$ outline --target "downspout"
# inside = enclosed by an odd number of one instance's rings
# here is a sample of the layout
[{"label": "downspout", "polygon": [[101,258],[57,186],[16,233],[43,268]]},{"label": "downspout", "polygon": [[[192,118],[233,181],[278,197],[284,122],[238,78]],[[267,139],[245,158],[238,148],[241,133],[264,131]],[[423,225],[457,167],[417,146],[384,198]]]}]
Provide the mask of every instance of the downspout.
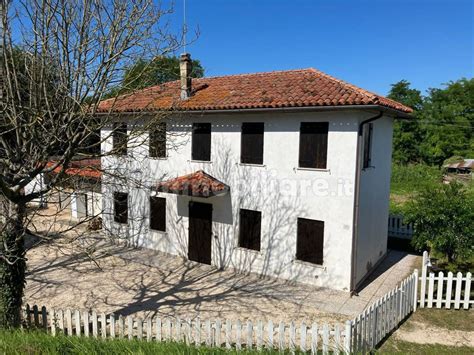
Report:
[{"label": "downspout", "polygon": [[360,178],[361,172],[360,164],[361,146],[361,137],[363,133],[363,126],[368,123],[375,121],[383,116],[383,111],[380,111],[377,115],[367,119],[363,121],[359,124],[357,137],[356,158],[355,176],[354,195],[353,222],[352,249],[351,253],[352,255],[351,280],[350,283],[350,292],[351,296],[356,295],[356,291],[355,289],[357,285],[355,280],[356,276],[356,270],[357,250],[359,211],[360,190],[359,185]]}]

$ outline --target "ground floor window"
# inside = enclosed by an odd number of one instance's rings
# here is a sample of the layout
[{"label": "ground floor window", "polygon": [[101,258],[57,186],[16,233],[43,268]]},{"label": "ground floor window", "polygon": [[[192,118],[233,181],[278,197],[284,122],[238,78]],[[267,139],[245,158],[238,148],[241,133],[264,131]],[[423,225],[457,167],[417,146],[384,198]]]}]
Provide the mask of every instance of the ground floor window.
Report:
[{"label": "ground floor window", "polygon": [[324,229],[324,222],[322,221],[308,219],[302,218],[298,218],[297,233],[297,244],[296,259],[320,265],[324,264],[323,263]]},{"label": "ground floor window", "polygon": [[115,192],[114,195],[114,221],[118,223],[121,223],[126,224],[128,221],[128,195],[127,193],[119,192]]},{"label": "ground floor window", "polygon": [[163,198],[154,196],[150,198],[150,229],[165,232],[166,230],[166,198]]},{"label": "ground floor window", "polygon": [[260,251],[261,231],[261,211],[256,211],[244,209],[240,209],[240,215],[239,238],[239,247],[245,248],[253,250]]}]

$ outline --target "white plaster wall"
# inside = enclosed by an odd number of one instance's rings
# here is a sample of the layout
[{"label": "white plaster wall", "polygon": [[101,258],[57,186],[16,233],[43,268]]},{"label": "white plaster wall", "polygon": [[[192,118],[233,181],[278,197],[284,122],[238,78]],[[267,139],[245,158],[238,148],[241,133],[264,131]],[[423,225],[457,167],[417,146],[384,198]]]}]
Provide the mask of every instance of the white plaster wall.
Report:
[{"label": "white plaster wall", "polygon": [[[45,184],[43,174],[39,174],[33,178],[32,181],[25,186],[25,194],[30,194],[35,192],[39,192],[43,189],[45,188]],[[46,207],[46,197],[43,195],[38,198],[34,199],[29,203],[32,205],[42,207]]]},{"label": "white plaster wall", "polygon": [[360,178],[360,194],[358,236],[357,246],[356,269],[356,285],[369,272],[386,253],[387,248],[388,223],[391,165],[393,123],[393,119],[385,115],[383,118],[373,122],[373,135],[371,167],[362,170]]},{"label": "white plaster wall", "polygon": [[[152,187],[157,181],[187,174],[202,169],[230,186],[230,195],[218,197],[192,199],[213,204],[213,231],[212,264],[218,267],[231,267],[243,272],[253,272],[311,284],[349,291],[350,284],[351,252],[353,209],[353,191],[358,123],[361,118],[360,112],[341,112],[232,114],[216,114],[177,119],[168,123],[168,135],[169,147],[167,159],[149,159],[147,144],[137,144],[126,157],[103,157],[102,167],[118,176],[124,174],[133,178],[124,181],[105,175],[102,182],[104,211],[103,215],[104,227],[112,233],[138,246],[142,246],[185,257],[187,253],[188,205],[190,197],[161,193],[167,200],[167,231],[163,233],[148,230],[149,199]],[[327,170],[298,170],[299,130],[302,121],[329,121]],[[296,230],[298,217],[325,221],[324,251],[324,263],[322,267],[294,260],[296,252]],[[241,122],[265,122],[264,145],[264,166],[240,165],[240,154]],[[261,252],[237,248],[239,208],[252,209],[262,211]],[[191,161],[191,126],[193,122],[212,122],[211,163]],[[120,225],[113,222],[112,194],[113,190],[129,192],[129,225]],[[111,147],[110,129],[101,133],[106,140],[102,148],[107,152]],[[143,134],[140,139],[147,143],[147,135]]]}]

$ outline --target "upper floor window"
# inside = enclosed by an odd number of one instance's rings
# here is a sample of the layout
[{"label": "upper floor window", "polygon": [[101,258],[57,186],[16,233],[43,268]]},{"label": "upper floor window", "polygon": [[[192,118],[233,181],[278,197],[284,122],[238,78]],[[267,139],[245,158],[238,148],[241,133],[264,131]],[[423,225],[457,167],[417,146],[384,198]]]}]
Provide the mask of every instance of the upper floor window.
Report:
[{"label": "upper floor window", "polygon": [[302,218],[298,218],[297,231],[297,244],[296,259],[320,265],[324,264],[323,263],[324,232],[324,222],[322,221],[308,219]]},{"label": "upper floor window", "polygon": [[113,139],[113,152],[117,155],[126,155],[127,153],[127,124],[125,123],[115,123],[113,126],[113,131],[112,135]]},{"label": "upper floor window", "polygon": [[126,224],[128,221],[128,195],[127,193],[119,192],[115,192],[114,195],[114,221],[118,223],[121,223]]},{"label": "upper floor window", "polygon": [[264,123],[242,123],[241,142],[241,163],[254,164],[263,164],[263,154],[264,132]]},{"label": "upper floor window", "polygon": [[192,160],[206,161],[210,161],[211,153],[211,123],[193,123],[192,132]]},{"label": "upper floor window", "polygon": [[363,169],[367,168],[371,166],[372,155],[372,151],[373,129],[373,123],[369,123],[364,126],[363,135],[363,142],[364,146],[363,155]]},{"label": "upper floor window", "polygon": [[261,211],[256,211],[244,209],[240,209],[240,215],[239,238],[239,247],[241,247],[253,250],[260,251],[261,231]]},{"label": "upper floor window", "polygon": [[163,198],[154,196],[150,198],[150,229],[166,232],[166,198]]},{"label": "upper floor window", "polygon": [[160,122],[150,130],[149,135],[149,156],[153,158],[166,158],[166,122]]},{"label": "upper floor window", "polygon": [[326,169],[327,165],[327,156],[328,126],[329,126],[328,122],[302,122],[300,129],[299,165],[299,167],[306,168]]}]

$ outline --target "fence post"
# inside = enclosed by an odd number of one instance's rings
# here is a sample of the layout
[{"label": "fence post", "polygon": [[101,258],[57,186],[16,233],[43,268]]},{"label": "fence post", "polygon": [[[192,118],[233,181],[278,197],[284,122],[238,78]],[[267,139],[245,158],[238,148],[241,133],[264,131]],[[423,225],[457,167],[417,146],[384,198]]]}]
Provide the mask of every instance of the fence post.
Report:
[{"label": "fence post", "polygon": [[470,297],[471,281],[472,275],[469,271],[466,275],[466,280],[464,298],[464,304],[463,308],[465,309],[469,309]]},{"label": "fence post", "polygon": [[352,352],[351,346],[352,342],[352,321],[348,320],[345,325],[345,329],[344,348],[344,353],[347,354],[351,354]]},{"label": "fence post", "polygon": [[418,273],[418,269],[415,269],[414,272],[414,293],[413,298],[414,296],[414,302],[413,311],[416,312],[418,304],[418,284],[419,278]]},{"label": "fence post", "polygon": [[428,252],[424,250],[423,254],[422,269],[421,281],[420,302],[420,308],[424,308],[425,304],[426,283],[427,268],[428,258]]}]

